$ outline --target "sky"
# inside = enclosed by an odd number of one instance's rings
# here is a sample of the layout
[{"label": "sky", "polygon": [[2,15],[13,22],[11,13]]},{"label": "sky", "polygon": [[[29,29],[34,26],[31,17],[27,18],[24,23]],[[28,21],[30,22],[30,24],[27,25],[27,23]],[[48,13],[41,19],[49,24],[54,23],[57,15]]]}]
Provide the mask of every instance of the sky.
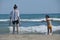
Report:
[{"label": "sky", "polygon": [[44,13],[60,13],[60,0],[0,0],[0,14],[9,14],[13,9],[14,4],[17,4],[19,11],[21,14],[34,14],[39,13],[37,14]]}]

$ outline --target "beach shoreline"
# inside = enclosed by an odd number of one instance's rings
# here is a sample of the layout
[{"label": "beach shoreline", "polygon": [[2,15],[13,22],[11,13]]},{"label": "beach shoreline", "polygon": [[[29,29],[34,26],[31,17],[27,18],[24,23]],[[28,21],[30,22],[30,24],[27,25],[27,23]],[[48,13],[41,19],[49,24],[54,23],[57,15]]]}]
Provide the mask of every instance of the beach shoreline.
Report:
[{"label": "beach shoreline", "polygon": [[0,35],[0,40],[60,40],[60,35],[59,34],[47,35],[35,34],[2,34],[4,35]]}]

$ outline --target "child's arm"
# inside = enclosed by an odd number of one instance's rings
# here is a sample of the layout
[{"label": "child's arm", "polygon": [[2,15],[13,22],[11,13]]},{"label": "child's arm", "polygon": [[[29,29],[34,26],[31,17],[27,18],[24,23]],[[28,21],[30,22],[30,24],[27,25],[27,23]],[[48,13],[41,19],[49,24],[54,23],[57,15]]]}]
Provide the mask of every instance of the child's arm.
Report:
[{"label": "child's arm", "polygon": [[10,14],[10,18],[9,25],[12,25],[12,11]]},{"label": "child's arm", "polygon": [[48,21],[53,21],[53,19],[49,18],[48,17]]}]

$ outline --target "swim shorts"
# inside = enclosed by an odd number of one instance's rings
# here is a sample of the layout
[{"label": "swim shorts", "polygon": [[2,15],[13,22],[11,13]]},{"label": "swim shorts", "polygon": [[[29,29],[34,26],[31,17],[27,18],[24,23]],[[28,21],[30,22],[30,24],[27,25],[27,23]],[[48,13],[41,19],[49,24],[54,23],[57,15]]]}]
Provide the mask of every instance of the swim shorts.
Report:
[{"label": "swim shorts", "polygon": [[18,24],[19,22],[17,19],[16,21],[12,21],[13,24]]}]

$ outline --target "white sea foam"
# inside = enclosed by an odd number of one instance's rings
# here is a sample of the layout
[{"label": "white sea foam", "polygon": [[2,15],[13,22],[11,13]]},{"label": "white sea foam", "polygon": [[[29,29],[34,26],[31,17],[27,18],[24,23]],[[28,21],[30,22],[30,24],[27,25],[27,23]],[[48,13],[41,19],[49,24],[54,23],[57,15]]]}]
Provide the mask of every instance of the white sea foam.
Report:
[{"label": "white sea foam", "polygon": [[6,21],[9,21],[9,19],[0,19],[0,21],[4,21],[2,22]]},{"label": "white sea foam", "polygon": [[[43,25],[39,25],[41,26],[36,26],[24,27],[19,27],[19,32],[33,32],[42,33],[46,33],[47,31],[47,26]],[[53,32],[57,30],[60,30],[60,26],[52,26],[52,28]],[[13,27],[9,27],[10,32],[14,31],[13,30]],[[16,31],[16,30],[15,29],[15,31]]]},{"label": "white sea foam", "polygon": [[[46,19],[44,18],[42,19],[20,19],[20,21],[46,21]],[[60,18],[49,18],[52,20],[56,21],[60,21]],[[9,19],[0,19],[0,21],[4,21],[3,22],[5,21],[9,21]]]},{"label": "white sea foam", "polygon": [[[47,31],[47,26],[45,25],[39,25],[41,26],[36,26],[24,27],[19,27],[19,32],[35,32],[46,33]],[[20,19],[20,21],[35,21],[33,22],[38,21],[46,21],[44,17],[43,19]],[[53,28],[53,31],[60,30],[60,26],[53,26],[52,30]],[[56,21],[60,21],[60,19],[58,18],[49,18],[52,20]],[[6,21],[9,21],[9,19],[0,19],[0,21],[4,21],[2,22]],[[10,32],[14,31],[13,30],[13,27],[9,27]]]}]

